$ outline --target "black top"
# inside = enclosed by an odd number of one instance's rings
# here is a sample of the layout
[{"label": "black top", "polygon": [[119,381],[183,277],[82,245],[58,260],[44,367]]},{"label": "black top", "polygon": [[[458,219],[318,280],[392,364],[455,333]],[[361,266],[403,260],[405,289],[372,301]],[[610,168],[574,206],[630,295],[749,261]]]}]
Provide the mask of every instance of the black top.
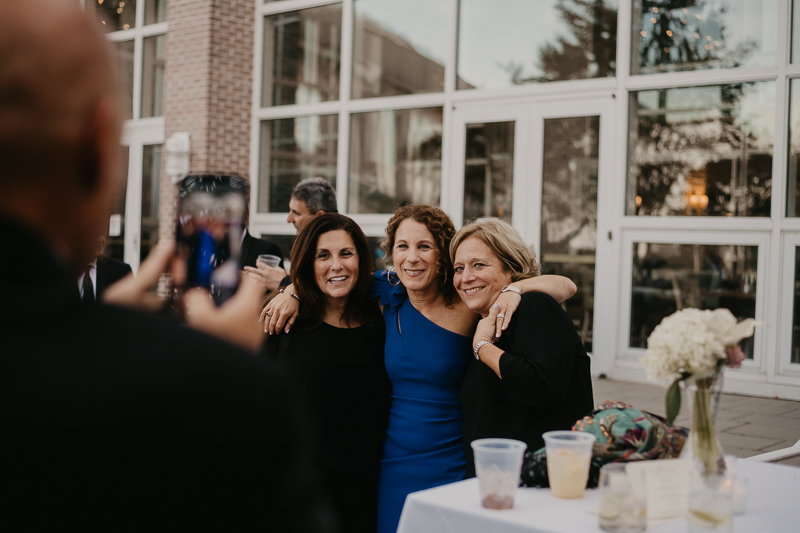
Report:
[{"label": "black top", "polygon": [[131,266],[126,263],[102,256],[97,258],[96,269],[97,267],[96,290],[96,299],[99,300],[107,287],[120,280],[132,272]]},{"label": "black top", "polygon": [[169,525],[203,524],[204,528],[230,526],[230,521],[280,531],[329,531],[330,508],[320,504],[319,489],[297,406],[284,400],[291,392],[281,371],[221,341],[162,319],[109,305],[81,306],[77,283],[42,238],[25,227],[0,217],[0,295],[0,488],[4,495],[0,507],[4,517],[24,515],[25,524],[81,523],[88,529],[100,529],[112,522],[131,529]]},{"label": "black top", "polygon": [[268,358],[277,359],[290,370],[301,403],[312,416],[315,424],[319,458],[326,483],[345,532],[375,532],[377,517],[377,481],[388,416],[391,392],[384,361],[385,329],[381,321],[377,326],[364,326],[348,329],[335,327],[325,323],[313,330],[304,329],[301,324],[296,324],[289,333],[270,336],[264,351]]},{"label": "black top", "polygon": [[245,266],[256,267],[257,259],[259,255],[268,254],[274,255],[280,258],[279,266],[283,269],[283,255],[278,245],[270,241],[254,237],[248,233],[250,232],[246,230],[242,243],[242,247],[240,261],[240,269]]},{"label": "black top", "polygon": [[478,438],[510,438],[527,442],[528,450],[535,451],[543,446],[542,433],[553,430],[566,430],[593,409],[593,398],[589,359],[571,320],[556,301],[544,293],[532,292],[525,294],[509,325],[496,345],[505,352],[500,359],[501,379],[484,363],[473,359],[461,389],[468,478],[475,475],[473,452],[470,443]]}]

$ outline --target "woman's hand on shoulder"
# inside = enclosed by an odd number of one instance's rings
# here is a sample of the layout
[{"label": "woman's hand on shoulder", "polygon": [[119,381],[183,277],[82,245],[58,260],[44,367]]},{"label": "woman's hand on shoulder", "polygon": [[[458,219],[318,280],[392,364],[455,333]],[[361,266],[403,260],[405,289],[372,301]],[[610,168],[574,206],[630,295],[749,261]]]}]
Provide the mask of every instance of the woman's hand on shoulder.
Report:
[{"label": "woman's hand on shoulder", "polygon": [[[521,301],[521,294],[512,290],[501,293],[496,300],[492,310],[497,307],[495,314],[490,312],[490,316],[495,315],[495,338],[501,337],[502,332],[507,328],[513,315],[517,309]],[[519,288],[517,284],[511,283],[511,287]]]},{"label": "woman's hand on shoulder", "polygon": [[279,333],[283,330],[288,334],[295,321],[299,310],[299,302],[297,298],[293,296],[293,286],[291,285],[281,293],[277,295],[264,307],[258,320],[264,323],[264,332],[271,335]]}]

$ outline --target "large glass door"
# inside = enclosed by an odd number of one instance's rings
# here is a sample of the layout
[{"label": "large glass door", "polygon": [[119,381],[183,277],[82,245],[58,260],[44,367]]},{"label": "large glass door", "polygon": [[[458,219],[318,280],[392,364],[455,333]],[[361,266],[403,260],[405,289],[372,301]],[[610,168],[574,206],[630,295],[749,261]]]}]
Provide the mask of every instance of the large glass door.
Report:
[{"label": "large glass door", "polygon": [[511,222],[536,249],[545,273],[567,276],[577,284],[578,293],[564,304],[564,309],[572,320],[588,352],[593,352],[593,373],[603,373],[614,359],[614,314],[606,305],[601,312],[596,312],[596,301],[614,302],[615,284],[613,225],[614,216],[610,146],[613,127],[611,116],[613,101],[607,100],[540,104],[534,103],[478,108],[457,109],[454,113],[453,178],[447,208],[458,225],[476,217],[495,216]]}]

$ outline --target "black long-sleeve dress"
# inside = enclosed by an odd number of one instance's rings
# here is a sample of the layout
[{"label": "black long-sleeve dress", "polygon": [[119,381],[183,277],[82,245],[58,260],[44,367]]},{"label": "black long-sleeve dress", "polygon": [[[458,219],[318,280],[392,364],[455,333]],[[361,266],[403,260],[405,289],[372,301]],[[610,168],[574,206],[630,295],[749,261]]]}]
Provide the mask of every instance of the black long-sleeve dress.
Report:
[{"label": "black long-sleeve dress", "polygon": [[467,459],[467,476],[475,476],[474,457],[470,444],[473,440],[483,438],[510,438],[526,442],[530,451],[543,447],[542,433],[553,430],[568,430],[576,422],[592,410],[593,402],[590,361],[572,322],[557,302],[544,293],[533,292],[525,294],[508,327],[496,345],[504,351],[500,359],[501,380],[490,367],[479,361],[473,360],[463,383],[460,396],[463,408],[464,437]]},{"label": "black long-sleeve dress", "polygon": [[312,417],[318,458],[326,487],[339,518],[342,532],[375,532],[377,525],[377,481],[391,398],[391,388],[384,361],[385,328],[381,321],[375,326],[364,326],[348,329],[335,327],[325,323],[313,330],[304,329],[298,322],[289,333],[271,336],[265,345],[264,354],[271,359],[276,359],[287,367],[294,380],[299,402]]}]

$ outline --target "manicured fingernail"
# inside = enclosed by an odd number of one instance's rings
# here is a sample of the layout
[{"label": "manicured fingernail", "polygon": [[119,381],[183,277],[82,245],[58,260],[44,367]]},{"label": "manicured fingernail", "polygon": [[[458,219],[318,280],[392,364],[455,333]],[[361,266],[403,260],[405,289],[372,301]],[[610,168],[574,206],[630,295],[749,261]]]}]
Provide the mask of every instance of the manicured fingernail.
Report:
[{"label": "manicured fingernail", "polygon": [[498,304],[494,304],[493,307],[494,310],[500,309],[499,308]]}]

